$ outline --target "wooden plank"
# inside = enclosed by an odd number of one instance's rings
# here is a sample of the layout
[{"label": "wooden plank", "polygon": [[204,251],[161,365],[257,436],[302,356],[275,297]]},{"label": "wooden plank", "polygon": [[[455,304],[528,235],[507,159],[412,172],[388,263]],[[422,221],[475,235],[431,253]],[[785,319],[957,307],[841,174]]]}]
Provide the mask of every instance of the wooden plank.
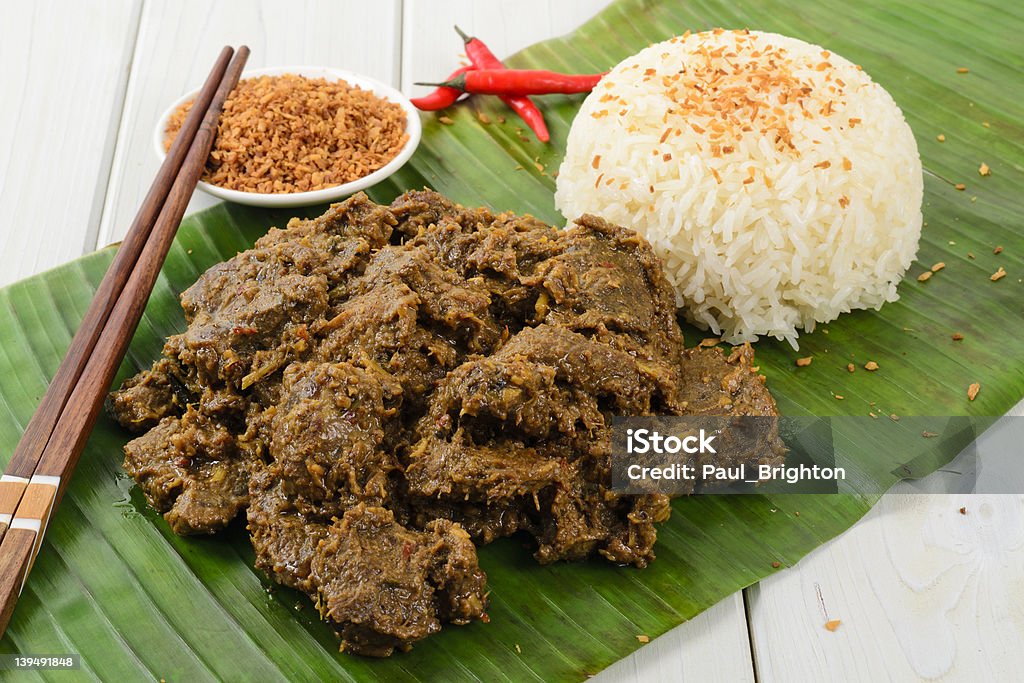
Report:
[{"label": "wooden plank", "polygon": [[402,71],[402,90],[415,96],[427,92],[430,88],[412,85],[416,82],[436,82],[458,67],[464,59],[463,42],[453,28],[456,23],[463,30],[484,40],[499,57],[503,58],[536,42],[570,32],[607,6],[611,0],[475,0],[447,0],[442,3],[431,0],[406,0],[403,38]]},{"label": "wooden plank", "polygon": [[653,641],[632,655],[617,662],[590,680],[596,683],[654,683],[662,681],[676,683],[715,681],[729,682],[754,681],[754,677],[742,593],[737,592],[698,616]]},{"label": "wooden plank", "polygon": [[46,3],[20,2],[5,3],[0,28],[0,101],[0,150],[4,150],[0,173],[0,286],[75,258],[90,248],[98,223],[120,116],[141,5],[140,0],[121,0],[93,3],[60,0]]},{"label": "wooden plank", "polygon": [[[247,67],[305,65],[333,66],[361,73],[391,84],[400,82],[400,0],[381,0],[369,3],[318,1],[299,2],[223,0],[213,3],[202,0],[147,0],[141,19],[137,45],[96,246],[101,246],[122,238],[160,163],[153,145],[154,127],[167,106],[184,93],[199,86],[220,49],[226,44],[248,44],[252,51]],[[198,191],[189,207],[190,211],[212,205],[215,201]]]},{"label": "wooden plank", "polygon": [[[885,496],[865,518],[839,538],[809,554],[801,563],[747,590],[755,669],[760,681],[829,680],[1016,680],[1024,663],[1024,595],[1021,591],[1021,577],[1024,573],[1024,495],[908,494],[910,487],[904,484]],[[943,475],[941,471],[922,481],[923,490],[935,490]],[[830,618],[842,621],[833,633],[823,627]],[[1024,415],[1024,401],[1010,413]]]}]

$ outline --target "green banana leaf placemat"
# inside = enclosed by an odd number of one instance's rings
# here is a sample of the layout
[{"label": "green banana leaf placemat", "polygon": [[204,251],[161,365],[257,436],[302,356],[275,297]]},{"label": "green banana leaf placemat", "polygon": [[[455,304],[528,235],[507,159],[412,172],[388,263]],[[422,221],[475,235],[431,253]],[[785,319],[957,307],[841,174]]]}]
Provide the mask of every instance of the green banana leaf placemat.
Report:
[{"label": "green banana leaf placemat", "polygon": [[[658,560],[645,570],[615,568],[599,561],[539,567],[516,539],[505,539],[479,552],[491,586],[490,622],[451,628],[386,661],[337,654],[337,642],[304,596],[270,584],[252,565],[252,552],[241,523],[219,538],[177,538],[147,506],[120,466],[126,434],[101,417],[52,526],[0,651],[42,654],[81,653],[79,672],[36,672],[39,679],[165,680],[580,680],[636,649],[640,633],[654,638],[736,591],[796,562],[806,553],[849,527],[869,509],[877,495],[709,496],[676,500],[672,519],[659,529]],[[759,362],[784,413],[828,415],[1000,415],[1024,395],[1024,246],[1019,189],[1024,183],[1024,57],[1017,42],[1024,29],[1024,9],[1011,3],[948,2],[937,5],[887,2],[750,3],[619,0],[574,34],[530,47],[508,64],[572,71],[601,71],[648,44],[685,31],[723,26],[775,31],[819,43],[860,64],[894,96],[915,131],[925,168],[925,226],[919,260],[900,289],[901,300],[876,312],[854,312],[801,339],[801,355],[815,355],[811,367],[795,368],[796,353],[781,343],[758,343]],[[446,111],[452,126],[427,116],[422,147],[402,172],[372,194],[384,202],[402,190],[428,185],[467,204],[486,204],[561,222],[552,205],[553,178],[579,98],[549,97],[544,103],[553,138],[550,147],[518,134],[513,118],[488,97]],[[55,370],[111,256],[109,248],[0,291],[0,453],[9,455]],[[176,296],[207,267],[247,247],[271,225],[282,225],[289,215],[224,205],[186,219],[118,379],[151,364],[166,337],[184,327]],[[844,457],[868,462],[872,444],[843,443]],[[947,267],[925,284],[914,277],[939,260]],[[846,364],[879,362],[879,372],[847,373]],[[972,403],[965,394],[974,381],[983,387]],[[920,476],[941,463],[933,459],[912,473]],[[1001,265],[1009,274],[997,283],[988,278]],[[982,161],[991,168],[991,177],[978,176]]]}]

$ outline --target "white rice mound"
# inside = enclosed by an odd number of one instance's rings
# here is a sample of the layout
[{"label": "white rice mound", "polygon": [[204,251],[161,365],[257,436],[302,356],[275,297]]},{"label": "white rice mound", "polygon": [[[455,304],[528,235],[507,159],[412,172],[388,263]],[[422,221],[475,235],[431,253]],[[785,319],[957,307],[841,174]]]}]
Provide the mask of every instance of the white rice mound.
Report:
[{"label": "white rice mound", "polygon": [[643,233],[666,264],[664,269],[689,320],[735,344],[768,335],[796,344],[799,328],[807,331],[852,309],[875,308],[898,298],[897,286],[916,254],[922,225],[923,172],[913,134],[890,95],[853,63],[821,47],[777,34],[719,30],[681,36],[651,46],[617,65],[587,98],[572,125],[565,158],[557,175],[556,206],[569,221],[587,212]]}]

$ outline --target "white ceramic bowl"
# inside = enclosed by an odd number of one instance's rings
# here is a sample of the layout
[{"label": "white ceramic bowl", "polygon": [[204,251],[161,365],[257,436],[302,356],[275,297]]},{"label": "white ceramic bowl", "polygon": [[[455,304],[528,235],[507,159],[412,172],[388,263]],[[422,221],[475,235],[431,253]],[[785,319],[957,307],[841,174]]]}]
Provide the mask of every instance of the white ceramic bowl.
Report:
[{"label": "white ceramic bowl", "polygon": [[[421,139],[421,124],[419,114],[408,98],[393,88],[376,80],[348,71],[325,67],[303,66],[257,68],[242,73],[242,79],[265,75],[295,74],[312,78],[323,78],[334,81],[341,79],[354,86],[371,91],[377,96],[400,105],[406,113],[406,130],[408,140],[397,156],[384,166],[370,174],[351,182],[315,191],[274,194],[246,192],[223,188],[200,180],[198,187],[205,192],[218,198],[237,203],[265,207],[298,207],[332,202],[374,185],[390,176],[405,164],[413,154]],[[161,161],[166,155],[163,144],[168,121],[173,112],[183,103],[198,95],[198,89],[181,97],[167,108],[158,121],[153,139],[155,149]]]}]

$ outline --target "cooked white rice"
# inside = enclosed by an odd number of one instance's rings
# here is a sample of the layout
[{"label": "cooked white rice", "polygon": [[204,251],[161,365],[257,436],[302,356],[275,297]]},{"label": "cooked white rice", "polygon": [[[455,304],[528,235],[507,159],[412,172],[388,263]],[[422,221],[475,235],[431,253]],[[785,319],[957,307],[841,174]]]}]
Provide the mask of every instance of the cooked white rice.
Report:
[{"label": "cooked white rice", "polygon": [[799,327],[807,331],[852,309],[875,308],[898,298],[896,287],[916,254],[922,222],[922,171],[914,136],[890,95],[851,62],[816,45],[771,33],[718,30],[675,38],[652,46],[618,64],[586,99],[571,128],[566,156],[557,176],[556,205],[568,220],[588,212],[643,233],[664,260],[666,273],[689,320],[735,343],[769,335],[795,343]]}]

